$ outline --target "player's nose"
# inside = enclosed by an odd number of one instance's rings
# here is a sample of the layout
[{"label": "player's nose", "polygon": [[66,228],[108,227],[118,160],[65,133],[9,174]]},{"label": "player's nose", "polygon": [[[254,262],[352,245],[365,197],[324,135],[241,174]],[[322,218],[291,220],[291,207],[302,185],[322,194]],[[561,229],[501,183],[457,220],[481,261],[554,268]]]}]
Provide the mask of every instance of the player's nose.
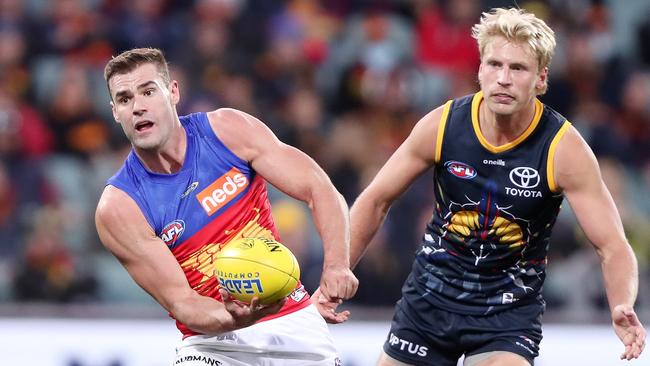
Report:
[{"label": "player's nose", "polygon": [[146,107],[144,102],[138,98],[136,97],[133,102],[133,114],[136,116],[141,116],[146,111]]},{"label": "player's nose", "polygon": [[505,67],[498,71],[497,78],[497,82],[501,85],[510,85],[512,80],[511,79],[511,75],[510,70],[506,67]]}]

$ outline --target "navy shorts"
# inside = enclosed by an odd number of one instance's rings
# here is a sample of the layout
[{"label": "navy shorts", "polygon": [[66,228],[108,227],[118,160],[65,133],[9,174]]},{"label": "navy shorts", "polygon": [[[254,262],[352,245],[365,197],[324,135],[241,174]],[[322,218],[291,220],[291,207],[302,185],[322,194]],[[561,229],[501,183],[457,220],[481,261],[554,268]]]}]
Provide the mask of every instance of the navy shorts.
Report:
[{"label": "navy shorts", "polygon": [[462,315],[437,308],[422,299],[418,299],[418,313],[402,298],[397,304],[390,331],[383,347],[384,352],[396,360],[414,365],[456,366],[459,358],[463,355],[467,356],[494,351],[504,351],[522,355],[532,366],[539,351],[539,344],[542,338],[541,317],[544,311],[544,306],[537,303],[526,304],[490,315]]}]

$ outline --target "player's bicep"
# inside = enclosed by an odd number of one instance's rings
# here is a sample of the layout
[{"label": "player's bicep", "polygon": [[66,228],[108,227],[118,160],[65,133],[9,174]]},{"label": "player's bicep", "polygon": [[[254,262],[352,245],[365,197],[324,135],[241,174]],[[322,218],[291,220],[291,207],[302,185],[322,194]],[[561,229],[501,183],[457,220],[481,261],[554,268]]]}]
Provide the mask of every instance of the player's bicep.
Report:
[{"label": "player's bicep", "polygon": [[157,300],[165,309],[170,310],[174,299],[178,300],[187,295],[190,288],[180,266],[162,240],[157,237],[146,220],[134,201],[122,191],[112,186],[107,186],[99,202],[96,213],[96,225],[100,239],[104,245],[124,266],[135,282]]},{"label": "player's bicep", "polygon": [[606,248],[607,246],[625,243],[625,238],[621,220],[613,199],[602,179],[597,161],[592,151],[574,128],[572,127],[565,135],[558,145],[555,161],[557,183],[569,202],[583,231],[592,244],[599,250]]},{"label": "player's bicep", "polygon": [[236,155],[250,163],[254,170],[274,186],[292,197],[303,200],[309,200],[313,187],[327,187],[330,183],[329,178],[313,159],[301,151],[280,141],[267,126],[258,119],[241,111],[223,108],[209,114],[213,129],[217,135]]},{"label": "player's bicep", "polygon": [[331,182],[328,176],[316,162],[306,154],[296,148],[278,141],[277,143],[267,147],[264,153],[260,155],[250,163],[254,169],[262,175],[271,184],[283,192],[297,199],[308,201],[313,194],[312,190],[315,187],[331,187]]}]

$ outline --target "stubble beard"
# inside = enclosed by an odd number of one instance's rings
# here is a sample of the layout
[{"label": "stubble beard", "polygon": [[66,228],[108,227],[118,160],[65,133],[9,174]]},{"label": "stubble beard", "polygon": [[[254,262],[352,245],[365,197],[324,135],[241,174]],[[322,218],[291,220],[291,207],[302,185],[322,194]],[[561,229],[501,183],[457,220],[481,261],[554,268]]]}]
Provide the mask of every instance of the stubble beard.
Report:
[{"label": "stubble beard", "polygon": [[134,148],[138,150],[148,152],[152,152],[158,150],[162,145],[161,139],[153,136],[137,137],[133,136],[131,139],[131,143]]}]

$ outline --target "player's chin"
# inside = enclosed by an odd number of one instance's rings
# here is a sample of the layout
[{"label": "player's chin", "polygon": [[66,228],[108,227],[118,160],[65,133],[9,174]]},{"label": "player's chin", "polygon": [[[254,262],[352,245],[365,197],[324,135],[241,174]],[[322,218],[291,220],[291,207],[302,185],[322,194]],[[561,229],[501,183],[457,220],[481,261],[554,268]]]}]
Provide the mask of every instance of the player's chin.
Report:
[{"label": "player's chin", "polygon": [[158,142],[151,136],[134,136],[132,142],[132,143],[136,148],[149,151],[156,150],[160,146]]},{"label": "player's chin", "polygon": [[514,102],[510,103],[493,103],[491,107],[492,107],[493,112],[500,115],[511,115],[515,113],[517,109],[517,107]]}]

